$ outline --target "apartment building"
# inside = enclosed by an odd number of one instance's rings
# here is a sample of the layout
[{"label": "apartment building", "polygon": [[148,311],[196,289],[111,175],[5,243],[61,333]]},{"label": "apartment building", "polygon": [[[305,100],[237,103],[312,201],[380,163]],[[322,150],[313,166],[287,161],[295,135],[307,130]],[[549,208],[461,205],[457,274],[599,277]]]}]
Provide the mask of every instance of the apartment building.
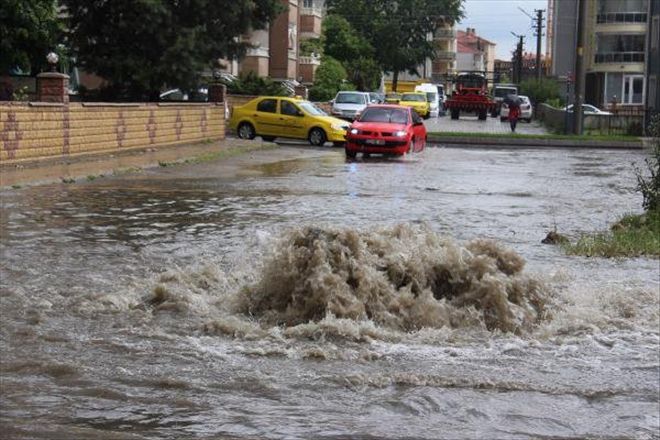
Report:
[{"label": "apartment building", "polygon": [[320,58],[314,55],[302,56],[300,52],[300,41],[311,38],[319,38],[321,34],[321,26],[325,11],[325,0],[279,0],[287,7],[287,11],[278,16],[267,29],[254,31],[247,35],[243,36],[244,40],[250,42],[253,46],[243,59],[224,63],[226,67],[226,71],[235,75],[253,72],[260,76],[268,76],[276,80],[298,81],[305,84],[312,83],[316,69],[320,63]]},{"label": "apartment building", "polygon": [[[604,108],[613,104],[627,106],[644,106],[647,86],[646,73],[647,40],[650,0],[582,0],[587,2],[587,14],[585,18],[585,34],[587,38],[584,55],[586,71],[585,102]],[[553,25],[552,36],[551,74],[560,77],[571,77],[574,71],[578,6],[578,0],[549,0],[549,10],[552,14],[548,21]]]},{"label": "apartment building", "polygon": [[495,68],[495,44],[477,35],[475,28],[468,28],[464,31],[459,30],[457,33],[457,46],[456,71],[479,71],[494,72]]}]

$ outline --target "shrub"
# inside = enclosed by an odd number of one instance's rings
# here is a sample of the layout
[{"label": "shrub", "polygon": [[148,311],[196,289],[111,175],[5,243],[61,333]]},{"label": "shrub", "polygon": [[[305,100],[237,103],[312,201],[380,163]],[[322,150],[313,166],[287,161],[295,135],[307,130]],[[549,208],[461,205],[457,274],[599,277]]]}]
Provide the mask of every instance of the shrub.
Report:
[{"label": "shrub", "polygon": [[546,78],[542,78],[541,80],[531,79],[526,80],[520,83],[520,94],[528,96],[535,105],[553,100],[562,100],[559,85],[554,79]]},{"label": "shrub", "polygon": [[656,114],[652,118],[648,129],[649,133],[653,140],[653,144],[650,157],[645,159],[645,162],[648,173],[643,172],[639,167],[635,166],[635,172],[638,184],[636,189],[641,192],[643,197],[643,208],[647,211],[660,211],[660,114]]},{"label": "shrub", "polygon": [[563,99],[559,98],[552,98],[546,100],[545,103],[555,108],[556,108],[560,109],[564,107],[564,103]]},{"label": "shrub", "polygon": [[242,75],[237,79],[227,85],[228,92],[237,95],[257,95],[280,96],[287,96],[288,94],[287,90],[280,84],[268,78],[260,77],[253,72],[250,72],[246,75]]},{"label": "shrub", "polygon": [[313,101],[327,101],[333,99],[339,90],[347,90],[352,89],[350,85],[346,83],[347,72],[340,62],[331,57],[325,56],[322,60],[321,64],[316,71],[314,85],[309,91],[309,98]]}]

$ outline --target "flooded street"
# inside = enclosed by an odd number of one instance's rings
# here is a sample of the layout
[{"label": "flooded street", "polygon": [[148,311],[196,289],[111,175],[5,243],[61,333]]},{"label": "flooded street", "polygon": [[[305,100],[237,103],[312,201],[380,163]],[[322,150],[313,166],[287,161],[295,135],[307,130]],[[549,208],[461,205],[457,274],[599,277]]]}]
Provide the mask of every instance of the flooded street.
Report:
[{"label": "flooded street", "polygon": [[[254,154],[254,166],[239,157],[234,174],[223,161],[157,168],[139,174],[2,191],[0,285],[0,439],[171,439],[190,438],[271,439],[612,438],[660,439],[660,269],[657,259],[604,259],[565,256],[560,248],[540,243],[553,228],[570,237],[607,228],[622,215],[642,210],[631,163],[644,161],[642,151],[461,149],[433,147],[406,160],[345,160],[342,150],[284,147]],[[287,151],[286,160],[261,159]]]}]

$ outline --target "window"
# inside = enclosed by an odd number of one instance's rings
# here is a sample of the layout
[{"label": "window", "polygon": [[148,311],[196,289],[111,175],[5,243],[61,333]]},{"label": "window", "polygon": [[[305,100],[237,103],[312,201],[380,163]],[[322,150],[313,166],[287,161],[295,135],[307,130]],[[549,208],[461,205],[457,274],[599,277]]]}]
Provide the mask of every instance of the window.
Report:
[{"label": "window", "polygon": [[648,0],[600,0],[598,6],[597,23],[646,23],[647,17]]},{"label": "window", "polygon": [[660,42],[660,16],[654,16],[652,22],[651,47],[653,49],[658,49]]},{"label": "window", "polygon": [[623,104],[643,104],[644,80],[644,75],[624,75],[623,90]]},{"label": "window", "polygon": [[261,101],[260,101],[257,106],[257,111],[262,112],[275,113],[276,111],[277,101],[273,99],[265,99]]},{"label": "window", "polygon": [[607,63],[614,62],[618,63],[625,62],[644,62],[645,56],[645,42],[646,36],[643,34],[597,34],[596,42],[597,44],[597,51],[595,58],[595,63]]},{"label": "window", "polygon": [[367,104],[366,94],[362,93],[340,92],[336,97],[335,102],[338,104]]},{"label": "window", "polygon": [[292,103],[288,101],[284,100],[280,100],[280,110],[281,114],[292,116],[296,116],[300,114],[300,110]]},{"label": "window", "polygon": [[412,120],[414,124],[423,123],[422,119],[417,113],[415,110],[411,109],[411,112]]},{"label": "window", "polygon": [[312,8],[314,5],[314,1],[312,0],[304,0],[303,5],[303,7],[308,8]]}]

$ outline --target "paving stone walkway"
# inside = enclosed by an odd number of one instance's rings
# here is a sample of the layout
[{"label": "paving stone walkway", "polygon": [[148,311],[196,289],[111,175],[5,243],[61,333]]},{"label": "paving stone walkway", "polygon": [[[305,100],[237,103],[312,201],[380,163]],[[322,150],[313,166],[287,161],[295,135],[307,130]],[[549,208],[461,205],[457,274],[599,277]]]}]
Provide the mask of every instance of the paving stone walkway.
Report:
[{"label": "paving stone walkway", "polygon": [[[458,132],[481,133],[495,134],[511,132],[509,123],[507,121],[501,122],[499,118],[488,117],[486,121],[479,121],[476,116],[461,116],[459,120],[452,120],[448,114],[437,118],[431,118],[425,121],[425,124],[428,132]],[[519,121],[517,126],[516,133],[523,134],[548,134],[547,130],[535,120],[530,123]]]}]

